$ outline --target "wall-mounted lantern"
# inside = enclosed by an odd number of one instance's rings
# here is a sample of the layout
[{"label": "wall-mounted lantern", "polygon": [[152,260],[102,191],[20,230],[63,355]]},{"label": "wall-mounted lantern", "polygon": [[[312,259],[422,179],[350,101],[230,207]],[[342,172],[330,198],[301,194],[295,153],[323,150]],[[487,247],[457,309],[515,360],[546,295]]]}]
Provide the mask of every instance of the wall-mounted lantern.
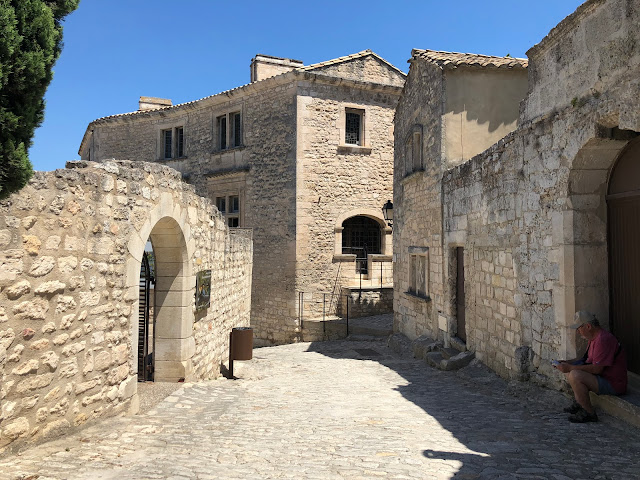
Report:
[{"label": "wall-mounted lantern", "polygon": [[393,204],[390,199],[385,204],[382,208],[384,218],[387,223],[388,226],[392,228],[393,226]]}]

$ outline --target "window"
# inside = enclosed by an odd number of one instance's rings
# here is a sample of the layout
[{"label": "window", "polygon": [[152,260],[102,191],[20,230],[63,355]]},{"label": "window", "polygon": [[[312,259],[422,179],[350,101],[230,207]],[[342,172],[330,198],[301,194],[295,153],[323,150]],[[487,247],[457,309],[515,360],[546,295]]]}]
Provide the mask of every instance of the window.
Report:
[{"label": "window", "polygon": [[349,218],[342,223],[343,230],[342,235],[342,254],[356,254],[356,269],[357,273],[368,274],[368,254],[381,254],[381,226],[377,221],[365,216],[360,215]]},{"label": "window", "polygon": [[224,116],[218,117],[217,121],[218,125],[218,135],[219,143],[218,145],[220,150],[224,150],[227,149],[227,119],[226,115]]},{"label": "window", "polygon": [[405,143],[405,157],[406,173],[409,174],[415,172],[424,170],[424,165],[422,157],[422,149],[423,145],[422,138],[423,133],[422,130],[422,125],[417,124],[412,127],[411,131],[407,137]]},{"label": "window", "polygon": [[177,157],[179,158],[184,157],[184,128],[182,127],[177,127],[176,130],[176,143]]},{"label": "window", "polygon": [[231,132],[231,144],[233,147],[237,147],[241,146],[241,116],[239,112],[234,113],[230,114],[232,131]]},{"label": "window", "polygon": [[429,298],[428,283],[429,256],[428,247],[410,247],[409,250],[410,255],[409,264],[409,293],[420,297]]},{"label": "window", "polygon": [[217,145],[219,150],[225,150],[229,148],[242,147],[242,121],[240,112],[234,112],[217,117],[217,130],[218,138]]},{"label": "window", "polygon": [[169,129],[163,131],[163,136],[164,154],[163,158],[166,159],[171,159],[172,157],[172,131],[173,130]]},{"label": "window", "polygon": [[345,114],[345,144],[362,146],[364,144],[363,140],[363,124],[364,110],[362,110],[347,108]]},{"label": "window", "polygon": [[229,227],[240,227],[240,199],[238,195],[227,195],[225,196],[220,196],[216,197],[216,205],[221,214],[225,217]]},{"label": "window", "polygon": [[161,131],[161,146],[162,144],[161,158],[166,160],[174,158],[181,158],[185,157],[184,129],[182,126],[169,129],[165,129]]},{"label": "window", "polygon": [[226,212],[226,197],[216,197],[216,205],[221,214],[225,214]]}]

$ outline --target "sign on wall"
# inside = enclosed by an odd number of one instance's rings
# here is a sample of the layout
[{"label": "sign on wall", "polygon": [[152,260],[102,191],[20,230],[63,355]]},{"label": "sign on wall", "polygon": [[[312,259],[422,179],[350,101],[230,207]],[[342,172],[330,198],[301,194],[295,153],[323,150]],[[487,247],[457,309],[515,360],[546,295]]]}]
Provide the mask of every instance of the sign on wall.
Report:
[{"label": "sign on wall", "polygon": [[196,296],[195,300],[196,312],[207,308],[210,306],[211,278],[211,270],[204,270],[196,273]]}]

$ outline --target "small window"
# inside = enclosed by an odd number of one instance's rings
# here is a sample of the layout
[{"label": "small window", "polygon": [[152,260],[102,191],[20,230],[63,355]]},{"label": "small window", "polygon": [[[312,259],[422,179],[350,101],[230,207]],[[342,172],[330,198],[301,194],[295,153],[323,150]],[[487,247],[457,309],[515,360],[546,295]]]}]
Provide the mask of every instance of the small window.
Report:
[{"label": "small window", "polygon": [[217,197],[216,200],[216,205],[221,214],[225,214],[226,212],[226,197]]},{"label": "small window", "polygon": [[180,158],[184,157],[184,128],[182,127],[177,127],[176,130],[176,142],[177,158]]},{"label": "small window", "polygon": [[346,110],[345,139],[345,144],[363,146],[363,120],[364,110],[348,109]]},{"label": "small window", "polygon": [[163,159],[172,159],[172,129],[168,129],[163,131]]},{"label": "small window", "polygon": [[424,170],[423,153],[423,136],[422,125],[417,124],[412,127],[410,134],[406,137],[404,153],[405,158],[406,174],[408,175],[415,172]]},{"label": "small window", "polygon": [[422,139],[421,141],[422,134],[419,132],[414,132],[412,138],[413,136],[412,143],[412,147],[413,171],[419,171],[423,169],[422,160],[422,154],[421,150],[422,146]]},{"label": "small window", "polygon": [[428,275],[429,263],[428,248],[417,248],[413,247],[412,249],[421,251],[421,253],[410,254],[409,264],[409,292],[417,296],[427,298],[429,297],[428,284]]},{"label": "small window", "polygon": [[229,227],[239,227],[241,212],[239,195],[227,195],[223,196],[215,196],[215,202],[217,207],[221,214],[224,216]]},{"label": "small window", "polygon": [[241,124],[241,115],[238,111],[234,113],[230,114],[230,121],[232,130],[231,133],[231,145],[234,147],[238,147],[242,145]]},{"label": "small window", "polygon": [[240,209],[239,206],[239,197],[237,196],[230,196],[229,199],[229,213],[238,213]]},{"label": "small window", "polygon": [[227,119],[226,115],[218,117],[218,128],[219,150],[227,150]]}]

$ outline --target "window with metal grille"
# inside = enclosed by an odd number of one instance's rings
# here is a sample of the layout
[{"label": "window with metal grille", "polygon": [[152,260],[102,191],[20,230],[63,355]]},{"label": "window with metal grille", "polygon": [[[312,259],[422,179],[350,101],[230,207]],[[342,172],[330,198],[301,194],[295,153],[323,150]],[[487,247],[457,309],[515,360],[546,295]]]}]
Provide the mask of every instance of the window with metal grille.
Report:
[{"label": "window with metal grille", "polygon": [[172,157],[172,129],[168,129],[163,131],[163,143],[164,149],[163,158],[166,159],[171,159]]},{"label": "window with metal grille", "polygon": [[355,110],[346,110],[345,140],[345,144],[356,145],[362,145],[362,122],[363,112]]},{"label": "window with metal grille", "polygon": [[368,274],[368,254],[381,254],[381,227],[379,223],[369,217],[361,216],[355,216],[344,221],[342,225],[343,229],[342,236],[342,254],[356,254],[356,272],[364,274]]},{"label": "window with metal grille", "polygon": [[177,127],[176,130],[176,148],[177,152],[176,153],[178,158],[184,157],[184,128],[182,127]]}]

